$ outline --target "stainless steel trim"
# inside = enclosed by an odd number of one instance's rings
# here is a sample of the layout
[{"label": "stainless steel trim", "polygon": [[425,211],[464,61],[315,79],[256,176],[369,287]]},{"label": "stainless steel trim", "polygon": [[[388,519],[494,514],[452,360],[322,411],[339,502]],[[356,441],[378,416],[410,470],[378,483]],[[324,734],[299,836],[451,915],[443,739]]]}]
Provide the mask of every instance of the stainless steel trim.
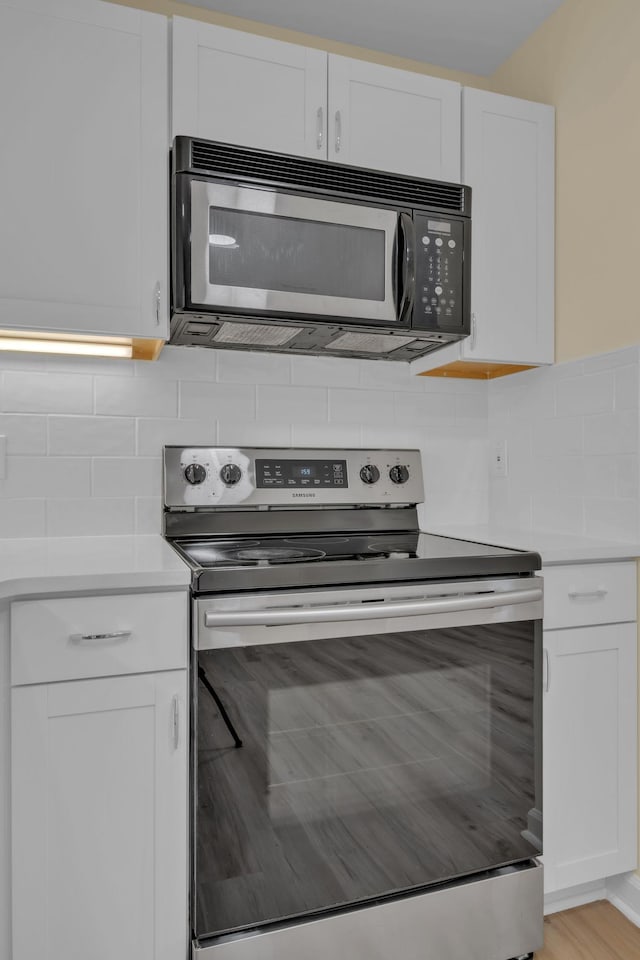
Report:
[{"label": "stainless steel trim", "polygon": [[[346,530],[364,533],[388,533],[391,525],[394,533],[413,532],[418,526],[416,509],[412,507],[394,509],[391,520],[389,511],[378,508],[329,507],[320,509],[306,506],[291,510],[260,510],[260,532],[262,536],[299,534],[302,529],[306,536],[341,534]],[[199,510],[195,512],[178,511],[164,513],[164,533],[172,538],[191,537],[223,536],[227,537],[256,535],[256,508],[243,510]]]},{"label": "stainless steel trim", "polygon": [[[392,288],[393,271],[393,242],[397,221],[397,212],[373,207],[339,202],[194,179],[191,184],[191,297],[194,304],[229,309],[299,314],[312,316],[361,318],[388,324],[398,324]],[[209,283],[209,210],[211,206],[304,220],[310,220],[382,231],[385,235],[385,297],[382,301],[218,285]]]},{"label": "stainless steel trim", "polygon": [[316,144],[318,149],[321,149],[323,145],[323,137],[324,133],[323,126],[323,108],[324,107],[320,106],[317,111],[316,117],[317,119],[317,131]]},{"label": "stainless steel trim", "polygon": [[339,153],[341,148],[342,134],[342,126],[341,113],[339,110],[335,112],[334,122],[335,136],[334,148],[336,153]]},{"label": "stainless steel trim", "polygon": [[[496,578],[484,580],[433,582],[394,585],[386,583],[369,586],[264,591],[260,593],[245,593],[206,595],[194,598],[192,643],[200,650],[329,639],[340,635],[361,636],[414,630],[424,630],[543,619],[543,580],[539,577]],[[394,603],[413,609],[420,601],[427,601],[419,614],[404,614],[406,619],[386,615]],[[373,608],[370,618],[349,619],[344,610]],[[319,619],[304,619],[306,612],[328,608],[330,614]],[[299,610],[303,618],[282,623],[280,618]],[[484,604],[478,605],[478,595],[487,597]],[[349,621],[348,627],[340,628],[335,624]],[[467,595],[470,604],[459,604]],[[515,595],[519,598],[516,603],[509,602]],[[275,622],[268,615],[273,613]]]},{"label": "stainless steel trim", "polygon": [[228,613],[206,613],[204,619],[205,627],[256,626],[281,626],[303,623],[319,623],[343,621],[383,619],[453,613],[541,601],[543,594],[542,589],[538,589],[486,594],[480,593],[443,599],[424,599],[402,602],[386,602],[344,606],[340,605],[300,608],[287,608]]},{"label": "stainless steel trim", "polygon": [[480,879],[471,877],[427,892],[302,922],[200,944],[195,940],[192,945],[193,960],[322,960],[328,957],[339,957],[351,960],[378,960],[389,957],[400,957],[404,960],[505,960],[534,952],[543,946],[543,866],[534,860],[523,864],[492,871]]},{"label": "stainless steel trim", "polygon": [[[225,447],[193,445],[180,447],[168,446],[164,448],[165,501],[166,507],[232,507],[236,509],[259,506],[284,506],[300,510],[319,505],[326,506],[414,504],[424,499],[424,492],[420,451],[403,449],[389,450],[362,449],[282,448]],[[333,487],[256,488],[256,464],[257,459],[300,460],[346,460],[347,484]],[[241,467],[241,481],[228,488],[220,481],[220,469],[229,462]],[[204,465],[207,479],[197,485],[190,485],[185,478],[184,471],[187,465],[194,462]],[[365,484],[360,477],[360,468],[371,463],[378,465],[381,475],[379,481],[372,485]],[[399,464],[406,465],[410,477],[405,484],[393,484],[389,477],[389,468]],[[392,520],[386,516],[388,528],[394,529]]]},{"label": "stainless steel trim", "polygon": [[589,591],[569,591],[568,594],[569,598],[574,599],[581,599],[602,598],[607,595],[609,591],[603,588],[599,588]]},{"label": "stainless steel trim", "polygon": [[69,638],[72,642],[94,641],[115,640],[122,640],[132,636],[132,630],[125,630],[123,631],[119,631],[95,634],[71,634]]}]

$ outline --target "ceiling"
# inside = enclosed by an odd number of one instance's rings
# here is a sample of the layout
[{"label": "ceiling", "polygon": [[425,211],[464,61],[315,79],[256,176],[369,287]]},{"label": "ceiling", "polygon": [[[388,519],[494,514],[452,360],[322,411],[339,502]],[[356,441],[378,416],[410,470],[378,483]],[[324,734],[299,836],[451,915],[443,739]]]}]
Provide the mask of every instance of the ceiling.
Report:
[{"label": "ceiling", "polygon": [[492,74],[549,15],[559,7],[564,0],[178,0],[219,12],[399,56],[448,68],[483,75]]}]

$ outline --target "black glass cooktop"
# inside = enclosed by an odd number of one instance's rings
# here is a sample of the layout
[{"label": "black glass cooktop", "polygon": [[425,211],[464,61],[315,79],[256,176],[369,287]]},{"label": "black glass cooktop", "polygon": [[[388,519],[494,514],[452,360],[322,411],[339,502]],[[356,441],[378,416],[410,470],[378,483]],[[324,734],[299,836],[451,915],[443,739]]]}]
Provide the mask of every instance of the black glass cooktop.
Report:
[{"label": "black glass cooktop", "polygon": [[194,572],[194,589],[198,592],[210,592],[335,584],[350,584],[371,582],[526,574],[540,568],[540,559],[537,554],[416,532],[402,533],[293,536],[279,537],[182,539],[172,543],[190,564]]}]

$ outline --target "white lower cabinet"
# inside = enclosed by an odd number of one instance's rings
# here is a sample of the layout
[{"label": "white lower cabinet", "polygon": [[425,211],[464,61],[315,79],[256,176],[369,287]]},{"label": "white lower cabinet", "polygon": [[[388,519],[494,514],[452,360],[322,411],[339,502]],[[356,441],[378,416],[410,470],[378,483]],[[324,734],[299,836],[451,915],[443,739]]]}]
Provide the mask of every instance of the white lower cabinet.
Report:
[{"label": "white lower cabinet", "polygon": [[[597,620],[608,595],[605,568],[611,566],[611,584],[619,583],[620,575],[628,572],[629,596],[610,610],[610,619],[620,618],[635,608],[635,563],[552,568],[544,573],[549,582],[549,618],[545,611],[543,738],[545,893],[552,893],[637,868],[637,626],[634,621],[588,625],[590,616]],[[546,629],[547,619],[550,624],[582,621],[569,628]],[[561,587],[566,586],[566,600],[562,598]]]},{"label": "white lower cabinet", "polygon": [[[186,595],[174,594],[169,596],[176,616],[168,618],[166,632],[181,628],[182,668],[90,678],[14,685],[11,691],[12,926],[14,960],[186,960],[188,933],[187,834],[188,748]],[[101,630],[114,625],[105,619],[105,598],[95,598],[98,612],[92,622],[102,627],[99,635],[67,638],[76,658],[89,665],[96,654],[97,673],[105,669],[100,649],[112,643],[135,644],[141,611],[133,608],[126,614],[129,639]],[[60,601],[71,625],[76,614],[73,600]],[[19,604],[11,629],[20,628],[23,604]],[[164,626],[156,627],[160,647]]]}]

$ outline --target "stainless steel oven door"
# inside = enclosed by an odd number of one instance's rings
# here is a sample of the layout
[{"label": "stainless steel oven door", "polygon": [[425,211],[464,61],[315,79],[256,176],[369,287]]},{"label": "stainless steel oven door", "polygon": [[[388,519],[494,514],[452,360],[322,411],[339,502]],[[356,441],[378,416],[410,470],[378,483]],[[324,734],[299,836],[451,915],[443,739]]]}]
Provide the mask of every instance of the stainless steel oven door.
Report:
[{"label": "stainless steel oven door", "polygon": [[191,185],[191,300],[194,306],[228,311],[360,319],[386,325],[398,325],[398,311],[394,297],[395,252],[399,213],[383,209],[193,179]]},{"label": "stainless steel oven door", "polygon": [[194,601],[194,683],[195,699],[193,929],[200,943],[258,928],[435,889],[444,882],[528,862],[541,851],[541,644],[542,580],[532,578],[202,598]]}]

